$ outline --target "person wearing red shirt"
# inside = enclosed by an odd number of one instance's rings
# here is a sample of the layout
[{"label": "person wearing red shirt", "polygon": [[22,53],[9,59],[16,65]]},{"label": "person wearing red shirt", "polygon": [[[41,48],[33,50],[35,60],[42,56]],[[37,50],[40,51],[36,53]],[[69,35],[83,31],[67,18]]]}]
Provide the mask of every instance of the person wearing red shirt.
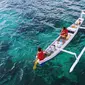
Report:
[{"label": "person wearing red shirt", "polygon": [[38,61],[40,61],[44,59],[45,58],[45,54],[46,54],[39,46],[37,55],[33,68],[33,70],[35,70],[38,63]]},{"label": "person wearing red shirt", "polygon": [[60,36],[61,34],[61,37],[66,39],[66,38],[68,34],[68,31],[64,26],[63,31],[62,29]]},{"label": "person wearing red shirt", "polygon": [[45,52],[43,52],[43,51],[39,46],[38,50],[37,57],[39,60],[40,61],[44,59],[45,57]]},{"label": "person wearing red shirt", "polygon": [[63,26],[62,32],[61,30],[60,38],[58,40],[59,42],[61,38],[63,41],[63,45],[65,42],[66,38],[68,35],[68,31],[65,26],[64,28]]}]

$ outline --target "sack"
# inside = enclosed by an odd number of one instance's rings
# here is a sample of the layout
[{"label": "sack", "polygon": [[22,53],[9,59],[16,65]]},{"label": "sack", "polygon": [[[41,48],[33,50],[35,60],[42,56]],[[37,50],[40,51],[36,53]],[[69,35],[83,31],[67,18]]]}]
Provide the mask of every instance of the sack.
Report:
[{"label": "sack", "polygon": [[68,36],[66,37],[67,41],[69,39],[71,35],[69,33]]}]

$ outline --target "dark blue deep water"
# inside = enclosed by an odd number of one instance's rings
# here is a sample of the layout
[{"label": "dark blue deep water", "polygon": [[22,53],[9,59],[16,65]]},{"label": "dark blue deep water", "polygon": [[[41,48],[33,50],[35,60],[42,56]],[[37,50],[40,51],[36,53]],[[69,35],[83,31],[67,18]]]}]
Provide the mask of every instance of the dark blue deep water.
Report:
[{"label": "dark blue deep water", "polygon": [[[74,23],[76,19],[80,16],[81,10],[85,10],[85,0],[0,0],[0,85],[85,85],[85,52],[83,55],[80,61],[72,73],[69,73],[69,70],[71,66],[75,60],[75,58],[71,55],[65,53],[61,53],[57,56],[42,66],[42,67],[38,65],[38,67],[34,72],[33,69],[33,65],[37,50],[37,47],[40,46],[44,49],[59,36],[59,34],[63,26],[69,27],[72,23]],[[79,30],[79,31],[72,41],[69,44],[65,49],[76,53],[79,54],[82,49],[85,45],[85,30]]]}]

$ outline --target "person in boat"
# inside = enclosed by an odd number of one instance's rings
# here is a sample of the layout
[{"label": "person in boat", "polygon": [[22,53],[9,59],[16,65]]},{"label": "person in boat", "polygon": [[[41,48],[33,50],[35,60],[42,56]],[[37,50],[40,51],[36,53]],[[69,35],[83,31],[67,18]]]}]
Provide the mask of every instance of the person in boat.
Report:
[{"label": "person in boat", "polygon": [[39,61],[43,60],[45,58],[46,52],[44,52],[39,46],[38,50],[37,55],[33,68],[33,70],[35,70],[37,66],[38,62]]},{"label": "person in boat", "polygon": [[60,34],[60,39],[59,37],[58,42],[62,39],[63,44],[64,44],[66,39],[68,35],[68,31],[66,27],[63,27],[63,28]]}]

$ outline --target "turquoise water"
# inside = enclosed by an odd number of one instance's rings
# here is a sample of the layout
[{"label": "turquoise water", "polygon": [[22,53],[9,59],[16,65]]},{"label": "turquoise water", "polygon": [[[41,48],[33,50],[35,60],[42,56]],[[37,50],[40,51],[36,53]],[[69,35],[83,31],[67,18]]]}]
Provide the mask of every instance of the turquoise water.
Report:
[{"label": "turquoise water", "polygon": [[[72,73],[69,73],[69,70],[75,59],[73,56],[66,53],[61,53],[57,56],[48,62],[43,65],[42,67],[38,65],[38,66],[37,70],[33,71],[33,65],[37,50],[37,47],[41,46],[43,49],[43,50],[50,44],[58,37],[61,30],[63,26],[69,27],[80,15],[80,13],[83,8],[84,11],[85,7],[85,1],[83,0],[36,0],[10,0],[0,0],[0,85],[84,85],[85,83],[85,61],[85,52],[83,55],[80,61]],[[72,41],[69,44],[65,49],[76,53],[79,54],[82,49],[85,45],[85,30],[79,30],[79,31]]]}]

